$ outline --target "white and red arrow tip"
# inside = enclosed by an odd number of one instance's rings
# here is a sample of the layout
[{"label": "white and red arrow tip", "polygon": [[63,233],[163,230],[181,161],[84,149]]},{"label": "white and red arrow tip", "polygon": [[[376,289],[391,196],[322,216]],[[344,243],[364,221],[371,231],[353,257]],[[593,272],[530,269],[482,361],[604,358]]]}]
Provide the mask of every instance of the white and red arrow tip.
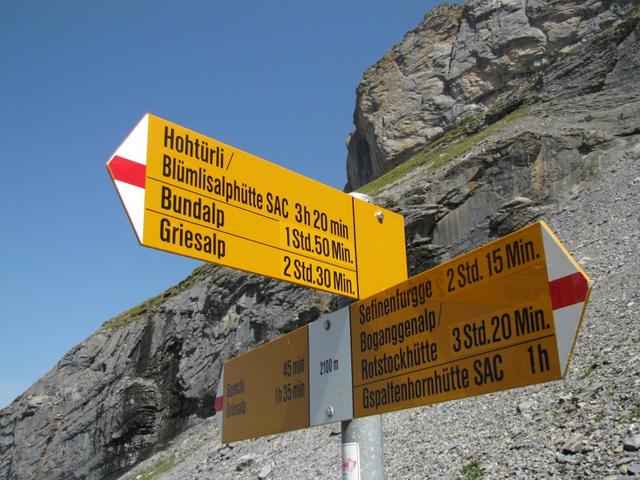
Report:
[{"label": "white and red arrow tip", "polygon": [[144,189],[145,188],[146,174],[146,167],[145,165],[117,155],[114,155],[107,163],[107,167],[114,181],[124,182],[130,185]]},{"label": "white and red arrow tip", "polygon": [[144,204],[148,132],[148,115],[145,115],[119,147],[107,163],[107,167],[135,232],[140,243],[143,239],[144,213]]},{"label": "white and red arrow tip", "polygon": [[591,289],[591,282],[588,276],[572,258],[546,224],[541,222],[543,240],[549,284],[549,290],[553,312],[560,365],[563,377],[566,372],[569,360],[584,313]]}]

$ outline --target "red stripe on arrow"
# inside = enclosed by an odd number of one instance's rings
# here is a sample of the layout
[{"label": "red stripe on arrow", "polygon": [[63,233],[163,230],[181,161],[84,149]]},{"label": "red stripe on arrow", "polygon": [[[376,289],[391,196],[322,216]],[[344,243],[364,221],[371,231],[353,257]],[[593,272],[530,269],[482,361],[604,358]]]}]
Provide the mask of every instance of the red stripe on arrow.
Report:
[{"label": "red stripe on arrow", "polygon": [[215,412],[218,412],[223,410],[223,398],[221,395],[220,397],[216,397],[215,400],[214,408]]},{"label": "red stripe on arrow", "polygon": [[146,166],[119,156],[115,156],[108,162],[107,166],[111,174],[113,179],[135,186],[142,188],[145,188],[146,171]]},{"label": "red stripe on arrow", "polygon": [[580,303],[585,301],[588,293],[588,286],[587,279],[579,272],[554,280],[549,283],[550,294],[552,303],[552,309],[554,310]]}]

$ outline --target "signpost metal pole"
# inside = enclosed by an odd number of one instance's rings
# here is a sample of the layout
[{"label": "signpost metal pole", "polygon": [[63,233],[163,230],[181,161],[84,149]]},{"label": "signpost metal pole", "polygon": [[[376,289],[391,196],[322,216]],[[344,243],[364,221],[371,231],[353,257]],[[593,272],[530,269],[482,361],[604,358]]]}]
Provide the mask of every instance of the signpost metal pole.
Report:
[{"label": "signpost metal pole", "polygon": [[375,415],[341,422],[342,462],[342,480],[384,480],[384,465],[382,439],[382,426],[381,415]]},{"label": "signpost metal pole", "polygon": [[[341,465],[342,475],[342,480],[384,480],[384,472],[383,444],[382,433],[382,415],[374,415],[341,422],[341,451],[342,461]],[[353,191],[350,195],[372,204],[372,197]],[[338,302],[338,309],[348,306],[353,300],[343,296]]]}]

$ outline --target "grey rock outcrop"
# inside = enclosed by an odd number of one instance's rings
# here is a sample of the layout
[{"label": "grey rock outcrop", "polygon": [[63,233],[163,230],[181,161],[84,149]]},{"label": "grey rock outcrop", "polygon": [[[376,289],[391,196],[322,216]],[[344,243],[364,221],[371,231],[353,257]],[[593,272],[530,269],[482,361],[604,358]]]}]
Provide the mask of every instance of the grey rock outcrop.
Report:
[{"label": "grey rock outcrop", "polygon": [[356,109],[354,115],[355,130],[349,138],[347,167],[348,183],[347,190],[355,189],[389,170],[391,157],[397,163],[404,156],[441,134],[446,126],[445,112],[453,108],[455,102],[451,96],[445,94],[446,89],[445,82],[449,68],[451,51],[455,42],[464,7],[453,5],[441,5],[428,14],[418,28],[406,34],[404,41],[385,54],[379,62],[367,70],[357,89]]},{"label": "grey rock outcrop", "polygon": [[[358,87],[354,121],[356,128],[348,140],[347,183],[346,190],[356,189],[398,165],[429,143],[465,119],[489,114],[488,121],[494,121],[493,107],[503,104],[509,96],[522,97],[522,90],[539,80],[538,74],[544,72],[574,50],[588,44],[639,6],[637,1],[573,1],[509,0],[503,1],[473,0],[461,5],[443,5],[431,11],[417,28],[409,33],[375,65],[368,69]],[[600,58],[614,69],[618,58],[614,55]],[[579,68],[573,74],[582,75]]]},{"label": "grey rock outcrop", "polygon": [[108,322],[97,332],[66,354],[52,370],[0,413],[0,478],[13,479],[114,479],[196,421],[213,415],[216,389],[223,362],[228,358],[313,320],[330,308],[331,296],[211,265],[199,267],[187,280],[160,296]]},{"label": "grey rock outcrop", "polygon": [[[516,110],[485,130],[492,133],[466,137],[449,148],[444,147],[429,153],[437,160],[415,168],[406,176],[382,189],[379,194],[381,204],[398,208],[405,215],[410,271],[416,273],[493,238],[506,234],[539,218],[578,191],[582,185],[612,162],[625,156],[636,157],[640,135],[640,96],[638,89],[640,74],[640,12],[636,9],[600,35],[559,59],[538,75],[534,86],[517,99]],[[438,166],[438,156],[449,156],[449,149],[457,152],[444,166]]]}]

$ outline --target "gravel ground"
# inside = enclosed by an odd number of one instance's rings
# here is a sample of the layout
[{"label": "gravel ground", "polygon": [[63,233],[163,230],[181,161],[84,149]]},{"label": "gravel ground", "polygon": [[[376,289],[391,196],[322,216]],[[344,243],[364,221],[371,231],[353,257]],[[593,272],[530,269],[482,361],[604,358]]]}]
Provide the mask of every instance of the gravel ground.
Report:
[{"label": "gravel ground", "polygon": [[[386,478],[391,479],[422,478],[445,479],[555,479],[592,479],[640,478],[640,284],[639,268],[640,221],[640,143],[630,155],[607,168],[545,219],[587,272],[595,284],[566,380],[383,415]],[[217,427],[213,418],[199,422],[176,439],[162,452],[150,458],[125,475],[123,479],[149,479],[339,478],[340,474],[340,447],[339,424],[288,433],[227,445],[220,444]]]}]

